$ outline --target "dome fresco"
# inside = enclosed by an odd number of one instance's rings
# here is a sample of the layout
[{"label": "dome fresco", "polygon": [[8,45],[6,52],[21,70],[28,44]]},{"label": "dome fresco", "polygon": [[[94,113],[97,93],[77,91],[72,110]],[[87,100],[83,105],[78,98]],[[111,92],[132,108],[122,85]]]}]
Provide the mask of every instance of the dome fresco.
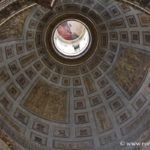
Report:
[{"label": "dome fresco", "polygon": [[81,37],[82,37],[85,31],[85,29],[84,25],[83,25],[79,22],[75,20],[67,20],[63,22],[58,25],[57,29],[58,35],[60,35],[61,38],[66,41],[72,41],[76,40]]},{"label": "dome fresco", "polygon": [[[0,149],[21,150],[137,150],[146,150],[150,149],[149,140],[150,142],[150,85],[150,26],[149,3],[143,2],[128,1],[125,3],[121,1],[109,0],[56,0],[50,8],[44,6],[51,2],[45,0],[42,6],[33,2],[28,0],[14,1],[0,1],[0,107]],[[130,146],[131,142],[138,142],[142,145]],[[85,44],[81,50],[83,40]]]}]

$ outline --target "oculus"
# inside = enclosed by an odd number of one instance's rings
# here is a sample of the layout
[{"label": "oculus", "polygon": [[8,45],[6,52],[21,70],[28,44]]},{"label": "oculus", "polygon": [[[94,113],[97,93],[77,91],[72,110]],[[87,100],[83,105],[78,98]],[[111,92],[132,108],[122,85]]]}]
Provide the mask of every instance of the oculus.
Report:
[{"label": "oculus", "polygon": [[88,27],[82,22],[78,20],[70,19],[68,20],[64,20],[57,24],[53,31],[52,41],[54,48],[55,46],[55,51],[60,55],[65,58],[71,59],[75,59],[80,57],[84,55],[88,50],[91,42],[91,34]]}]

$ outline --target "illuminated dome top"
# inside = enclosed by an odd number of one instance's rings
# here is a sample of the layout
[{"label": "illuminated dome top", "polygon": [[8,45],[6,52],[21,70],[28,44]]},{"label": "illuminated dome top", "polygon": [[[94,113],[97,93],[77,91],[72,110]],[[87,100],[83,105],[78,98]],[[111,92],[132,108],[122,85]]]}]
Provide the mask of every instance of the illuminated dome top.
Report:
[{"label": "illuminated dome top", "polygon": [[90,33],[88,28],[85,24],[78,20],[66,20],[58,24],[54,30],[53,38],[52,39],[54,43],[54,47],[55,47],[57,53],[62,56],[66,58],[78,58],[82,56],[88,51],[88,47],[90,43]]}]

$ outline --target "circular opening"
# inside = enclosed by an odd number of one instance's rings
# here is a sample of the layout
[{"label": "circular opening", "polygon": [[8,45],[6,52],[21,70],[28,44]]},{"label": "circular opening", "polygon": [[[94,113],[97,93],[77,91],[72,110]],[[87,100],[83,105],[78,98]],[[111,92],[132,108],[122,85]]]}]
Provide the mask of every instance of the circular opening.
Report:
[{"label": "circular opening", "polygon": [[[97,33],[98,33],[95,27],[94,22],[91,21],[88,16],[82,14],[74,13],[70,13],[66,12],[68,13],[62,13],[55,16],[53,17],[55,18],[51,18],[44,29],[43,40],[45,47],[46,53],[44,53],[44,56],[47,58],[52,59],[55,61],[59,62],[59,63],[71,66],[75,66],[83,63],[95,55],[96,51],[98,47],[99,38]],[[59,35],[57,29],[59,25],[66,21],[74,21],[79,22],[82,26],[83,24],[87,32],[81,32],[81,35],[80,33],[79,38],[75,38],[74,40],[70,40],[63,38]],[[55,37],[57,38],[59,42],[61,42],[66,45],[71,43],[71,44],[77,41],[80,43],[80,38],[82,39],[86,34],[83,33],[88,33],[87,39],[88,39],[83,49],[80,48],[79,50],[81,50],[80,53],[75,53],[77,54],[71,53],[70,55],[70,50],[64,46],[66,48],[60,49],[56,43],[56,41]],[[61,50],[65,51],[66,53],[62,53]],[[69,56],[68,54],[69,52]]]},{"label": "circular opening", "polygon": [[78,20],[64,20],[58,24],[54,30],[52,38],[53,39],[53,43],[55,47],[56,52],[63,57],[71,59],[78,58],[82,56],[88,51],[88,47],[89,47],[91,41],[90,40],[91,37],[90,34],[88,27],[82,22]]}]

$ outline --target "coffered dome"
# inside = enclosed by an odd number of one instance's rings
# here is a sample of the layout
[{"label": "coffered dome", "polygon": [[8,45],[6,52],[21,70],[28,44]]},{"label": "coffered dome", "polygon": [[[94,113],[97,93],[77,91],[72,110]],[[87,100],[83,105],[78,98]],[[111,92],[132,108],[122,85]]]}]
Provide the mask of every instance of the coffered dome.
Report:
[{"label": "coffered dome", "polygon": [[100,0],[68,0],[44,1],[42,6],[27,0],[5,1],[0,1],[0,108],[0,141],[5,149],[16,150],[133,150],[138,149],[143,150],[149,148],[149,146],[128,146],[132,142],[149,142],[150,104],[150,74],[149,70],[150,64],[150,25],[149,4],[140,6],[138,2],[134,3],[130,1]]}]

